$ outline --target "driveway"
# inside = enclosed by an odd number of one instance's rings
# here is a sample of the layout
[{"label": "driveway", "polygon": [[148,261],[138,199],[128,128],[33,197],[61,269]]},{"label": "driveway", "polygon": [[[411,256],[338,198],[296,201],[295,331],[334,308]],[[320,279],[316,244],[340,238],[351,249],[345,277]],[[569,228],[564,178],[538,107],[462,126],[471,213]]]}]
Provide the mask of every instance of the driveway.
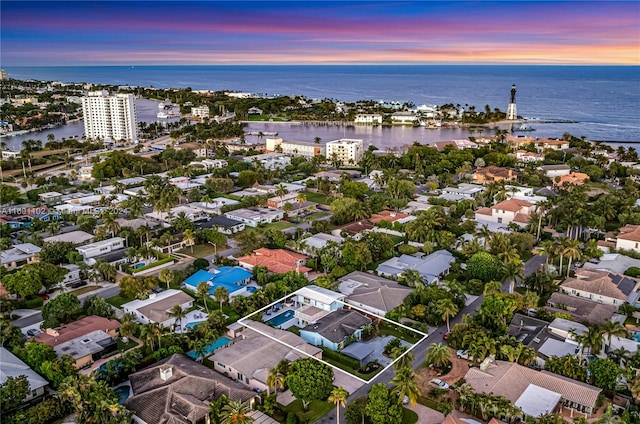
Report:
[{"label": "driveway", "polygon": [[445,418],[443,414],[435,410],[429,408],[420,404],[416,404],[415,407],[410,404],[405,405],[406,408],[415,412],[418,416],[418,420],[416,424],[438,424],[442,423]]}]

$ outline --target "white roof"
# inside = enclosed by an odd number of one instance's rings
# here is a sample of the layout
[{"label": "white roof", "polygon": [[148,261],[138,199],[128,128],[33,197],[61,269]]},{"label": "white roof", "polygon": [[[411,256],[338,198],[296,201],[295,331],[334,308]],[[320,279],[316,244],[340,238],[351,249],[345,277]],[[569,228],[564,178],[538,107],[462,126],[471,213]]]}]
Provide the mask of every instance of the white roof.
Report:
[{"label": "white roof", "polygon": [[542,345],[538,350],[540,353],[548,357],[554,356],[561,357],[575,354],[578,347],[575,343],[557,340],[552,338],[548,338]]},{"label": "white roof", "polygon": [[516,406],[521,408],[526,415],[533,417],[538,417],[552,412],[561,400],[562,395],[547,389],[531,384],[530,384],[515,402]]},{"label": "white roof", "polygon": [[16,377],[23,375],[27,377],[29,384],[31,390],[36,390],[38,388],[48,385],[47,381],[34,371],[26,364],[16,356],[4,347],[0,347],[0,384],[4,384],[9,377]]},{"label": "white roof", "polygon": [[93,239],[94,236],[83,231],[73,231],[68,233],[58,234],[58,235],[46,238],[43,240],[45,243],[52,242],[70,242],[76,244],[84,243],[89,240]]},{"label": "white roof", "polygon": [[568,332],[572,329],[579,335],[583,334],[588,331],[587,327],[577,322],[568,320],[561,318],[555,318],[548,326],[550,330],[557,330],[561,331]]},{"label": "white roof", "polygon": [[337,300],[343,300],[345,296],[343,294],[319,287],[315,285],[309,285],[298,290],[294,293],[301,296],[318,301],[324,304],[330,304]]}]

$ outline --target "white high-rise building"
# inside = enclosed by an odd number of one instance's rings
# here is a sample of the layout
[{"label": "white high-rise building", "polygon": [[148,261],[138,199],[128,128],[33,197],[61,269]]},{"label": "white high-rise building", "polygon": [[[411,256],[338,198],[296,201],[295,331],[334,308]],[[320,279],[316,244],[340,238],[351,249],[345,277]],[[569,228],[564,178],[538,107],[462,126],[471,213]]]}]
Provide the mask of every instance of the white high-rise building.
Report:
[{"label": "white high-rise building", "polygon": [[332,161],[334,157],[334,152],[336,160],[344,165],[351,164],[356,164],[360,162],[364,154],[363,145],[363,139],[340,139],[326,143],[326,157],[328,161]]},{"label": "white high-rise building", "polygon": [[101,91],[89,92],[88,97],[82,97],[82,103],[86,138],[91,139],[111,139],[115,141],[123,140],[137,142],[137,123],[136,116],[135,99],[132,94],[118,94],[114,96],[110,96],[108,91]]}]

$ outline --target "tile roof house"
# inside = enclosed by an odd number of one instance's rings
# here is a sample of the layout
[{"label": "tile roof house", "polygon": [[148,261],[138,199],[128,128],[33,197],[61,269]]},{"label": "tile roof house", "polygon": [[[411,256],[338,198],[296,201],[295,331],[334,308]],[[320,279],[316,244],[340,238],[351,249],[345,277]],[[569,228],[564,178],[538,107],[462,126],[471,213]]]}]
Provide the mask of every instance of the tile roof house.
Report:
[{"label": "tile roof house", "polygon": [[530,219],[531,215],[535,208],[535,205],[527,201],[513,198],[498,203],[489,208],[481,208],[475,211],[475,218],[479,223],[488,222],[502,224],[506,226],[513,222],[522,227],[526,226]]},{"label": "tile roof house", "polygon": [[300,330],[300,337],[315,346],[319,346],[326,347],[334,351],[338,351],[347,346],[347,338],[354,337],[359,341],[364,325],[371,324],[372,320],[358,312],[352,310],[338,309],[318,319],[315,323],[309,324]]},{"label": "tile roof house", "polygon": [[619,234],[615,238],[616,244],[615,248],[618,249],[631,250],[636,252],[640,252],[640,225],[627,224],[619,230]]},{"label": "tile roof house", "polygon": [[412,289],[385,278],[364,272],[355,271],[342,277],[338,280],[341,293],[347,295],[345,301],[349,304],[353,305],[373,314],[379,316],[383,316],[403,303],[405,298],[412,292]]},{"label": "tile roof house", "polygon": [[277,274],[285,273],[291,271],[295,271],[307,275],[311,268],[304,266],[309,257],[282,249],[275,249],[261,248],[255,250],[252,255],[249,255],[238,258],[239,265],[250,270],[257,266],[262,266],[267,268],[271,272]]},{"label": "tile roof house", "polygon": [[440,250],[426,256],[415,256],[403,254],[399,257],[392,258],[380,264],[376,270],[380,275],[397,278],[407,269],[416,270],[421,274],[422,279],[428,283],[437,283],[441,277],[447,275],[451,266],[456,261],[451,253],[445,250]]},{"label": "tile roof house", "polygon": [[553,178],[553,182],[555,186],[562,187],[566,185],[582,185],[589,180],[589,176],[585,173],[575,172],[570,174]]},{"label": "tile roof house", "polygon": [[41,248],[30,243],[23,243],[15,245],[11,248],[0,252],[0,264],[6,269],[10,271],[21,267],[27,264],[35,263],[39,262],[39,255]]},{"label": "tile roof house", "polygon": [[374,224],[378,224],[382,221],[393,222],[402,220],[407,218],[411,216],[411,215],[393,211],[383,210],[376,214],[373,214],[369,219],[370,222]]},{"label": "tile roof house", "polygon": [[92,315],[53,329],[49,328],[34,337],[35,341],[54,347],[60,344],[85,335],[91,332],[100,330],[109,334],[110,336],[115,337],[120,327],[120,322],[114,319],[110,319],[98,316]]},{"label": "tile roof house", "polygon": [[464,378],[476,393],[492,393],[498,396],[503,396],[523,409],[524,413],[536,417],[541,413],[556,411],[559,405],[587,415],[592,414],[595,410],[599,395],[602,389],[545,371],[539,371],[514,363],[503,361],[495,361],[491,363],[483,363],[480,368],[470,368]]},{"label": "tile roof house", "polygon": [[599,303],[585,298],[573,296],[559,292],[555,292],[550,296],[545,309],[552,313],[560,312],[569,314],[578,321],[596,324],[603,324],[608,321],[617,312],[617,307],[613,305]]},{"label": "tile roof house", "polygon": [[372,229],[376,226],[367,220],[360,220],[362,221],[357,221],[346,224],[332,231],[332,235],[341,236],[345,234],[352,237],[357,240],[361,238],[363,233]]},{"label": "tile roof house", "polygon": [[123,313],[130,313],[134,314],[138,322],[143,324],[152,323],[157,323],[166,328],[170,327],[174,324],[175,319],[169,316],[168,311],[173,307],[177,305],[181,306],[183,310],[192,308],[194,299],[183,291],[171,289],[158,293],[154,293],[150,294],[148,299],[131,301],[122,305]]},{"label": "tile roof house", "polygon": [[135,413],[134,421],[138,423],[157,424],[190,424],[204,421],[208,415],[210,410],[209,404],[224,395],[235,401],[248,401],[252,404],[257,395],[240,384],[226,378],[207,367],[192,360],[182,354],[175,354],[129,376],[133,393],[124,405]]},{"label": "tile roof house", "polygon": [[249,321],[250,327],[243,330],[240,334],[241,339],[226,347],[217,351],[209,358],[214,364],[214,369],[228,377],[254,390],[267,391],[267,380],[269,371],[283,360],[291,362],[299,358],[311,356],[322,359],[322,350],[309,344],[300,337],[291,332],[274,328],[260,322]]},{"label": "tile roof house", "polygon": [[625,303],[635,304],[638,299],[638,288],[640,282],[630,277],[611,272],[586,269],[579,269],[574,277],[567,278],[560,286],[562,292],[572,296],[582,297],[598,303],[618,306]]},{"label": "tile roof house", "polygon": [[505,168],[496,166],[488,166],[481,168],[477,168],[473,176],[473,180],[478,183],[483,184],[496,181],[516,181],[518,177],[518,173],[510,169]]},{"label": "tile roof house", "polygon": [[27,378],[29,385],[29,392],[22,403],[26,403],[45,394],[45,389],[49,383],[42,377],[34,371],[20,359],[4,347],[0,347],[0,384],[5,384],[8,378],[16,378],[20,376],[24,376]]}]

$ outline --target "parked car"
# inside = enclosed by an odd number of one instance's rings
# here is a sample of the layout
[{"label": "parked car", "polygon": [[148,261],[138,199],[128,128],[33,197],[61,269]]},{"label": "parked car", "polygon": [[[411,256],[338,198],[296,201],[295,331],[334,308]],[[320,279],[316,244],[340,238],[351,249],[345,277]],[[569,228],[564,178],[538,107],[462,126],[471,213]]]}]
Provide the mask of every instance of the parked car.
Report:
[{"label": "parked car", "polygon": [[27,331],[27,335],[31,337],[33,337],[41,333],[41,331],[37,329],[31,329]]},{"label": "parked car", "polygon": [[441,380],[436,378],[437,379],[434,379],[430,380],[430,383],[437,385],[439,388],[444,389],[449,389],[450,387],[448,384]]},{"label": "parked car", "polygon": [[48,294],[44,293],[38,293],[37,295],[43,299],[44,300],[49,300],[50,298]]},{"label": "parked car", "polygon": [[449,336],[452,333],[450,332],[445,332],[445,334],[443,336],[443,340],[447,340]]},{"label": "parked car", "polygon": [[78,281],[70,284],[70,287],[73,288],[77,288],[88,285],[86,281]]},{"label": "parked car", "polygon": [[456,354],[458,358],[469,360],[471,359],[467,351],[460,349],[462,350],[458,350]]}]

